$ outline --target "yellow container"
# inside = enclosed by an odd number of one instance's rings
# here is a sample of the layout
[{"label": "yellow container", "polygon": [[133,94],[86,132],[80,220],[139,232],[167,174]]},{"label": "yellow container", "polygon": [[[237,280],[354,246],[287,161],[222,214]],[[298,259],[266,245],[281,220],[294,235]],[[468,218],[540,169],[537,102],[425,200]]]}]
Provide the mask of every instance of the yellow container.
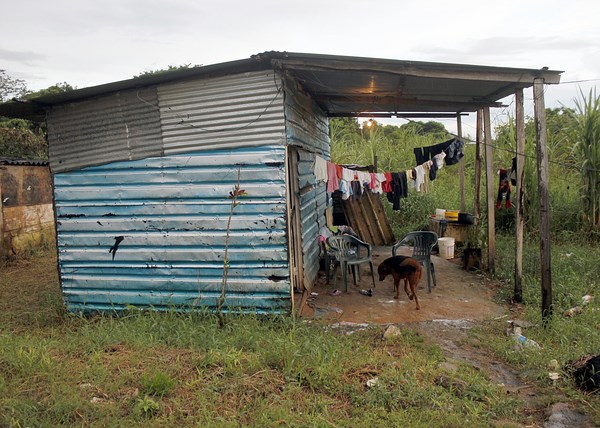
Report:
[{"label": "yellow container", "polygon": [[458,221],[459,210],[446,210],[445,215],[445,219],[451,221]]}]

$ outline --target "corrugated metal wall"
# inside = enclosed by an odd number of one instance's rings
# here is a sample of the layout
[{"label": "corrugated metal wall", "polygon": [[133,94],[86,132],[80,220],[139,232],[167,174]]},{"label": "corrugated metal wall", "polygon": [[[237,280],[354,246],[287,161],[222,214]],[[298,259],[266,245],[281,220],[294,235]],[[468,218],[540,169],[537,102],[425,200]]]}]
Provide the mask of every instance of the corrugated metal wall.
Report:
[{"label": "corrugated metal wall", "polygon": [[141,159],[162,154],[162,141],[156,87],[119,92],[95,99],[54,106],[47,114],[50,165],[53,172],[61,172],[84,168],[88,166],[105,164],[116,161]]},{"label": "corrugated metal wall", "polygon": [[58,227],[59,260],[64,296],[70,310],[122,309],[128,304],[164,308],[172,306],[214,306],[220,293],[227,224],[231,201],[228,196],[236,182],[238,167],[241,172],[241,186],[248,194],[234,210],[230,229],[227,305],[234,308],[273,312],[289,310],[291,303],[285,207],[285,148],[281,146],[265,146],[256,148],[199,152],[108,164],[55,175],[55,186]]},{"label": "corrugated metal wall", "polygon": [[319,266],[319,252],[318,237],[320,228],[325,226],[326,188],[324,183],[317,183],[314,174],[314,163],[316,154],[329,159],[330,142],[328,131],[328,120],[326,116],[312,99],[298,91],[297,83],[286,79],[285,84],[286,95],[285,100],[286,132],[288,143],[299,148],[298,176],[300,193],[300,215],[302,227],[301,233],[303,257],[304,277],[305,286],[309,287],[313,285],[317,277]]},{"label": "corrugated metal wall", "polygon": [[183,153],[195,150],[285,144],[285,126],[283,114],[283,95],[282,83],[273,71],[269,70],[168,84],[159,86],[158,91],[165,154]]}]

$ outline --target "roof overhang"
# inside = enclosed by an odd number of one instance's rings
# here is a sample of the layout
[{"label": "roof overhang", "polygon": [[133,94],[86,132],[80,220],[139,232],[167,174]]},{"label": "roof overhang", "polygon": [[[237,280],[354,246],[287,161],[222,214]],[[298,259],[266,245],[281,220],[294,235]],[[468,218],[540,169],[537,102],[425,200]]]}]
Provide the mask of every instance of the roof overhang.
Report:
[{"label": "roof overhang", "polygon": [[297,80],[329,116],[367,116],[430,117],[472,112],[484,107],[500,107],[500,99],[515,93],[516,89],[531,87],[535,78],[542,78],[546,84],[559,84],[561,71],[483,66],[458,64],[407,61],[371,58],[280,52],[264,52],[247,59],[206,66],[175,70],[38,98],[26,101],[16,101],[0,104],[0,115],[38,120],[43,120],[47,108],[53,105],[85,99],[123,90],[145,87],[179,80],[203,78],[263,69],[276,69]]},{"label": "roof overhang", "polygon": [[424,113],[434,114],[473,112],[483,107],[501,107],[499,100],[514,93],[518,89],[532,86],[535,78],[542,78],[548,84],[559,84],[561,71],[542,69],[531,69],[496,67],[458,64],[404,61],[371,58],[268,52],[259,56],[270,59],[274,66],[287,72],[301,82],[325,112],[332,116],[347,116],[384,115],[405,117],[413,113],[417,116]]}]

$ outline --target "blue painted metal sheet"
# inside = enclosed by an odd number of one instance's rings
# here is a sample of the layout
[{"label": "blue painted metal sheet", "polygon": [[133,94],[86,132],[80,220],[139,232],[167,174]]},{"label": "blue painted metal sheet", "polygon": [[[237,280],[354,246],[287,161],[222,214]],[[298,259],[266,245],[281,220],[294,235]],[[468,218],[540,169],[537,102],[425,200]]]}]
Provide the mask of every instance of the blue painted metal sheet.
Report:
[{"label": "blue painted metal sheet", "polygon": [[316,154],[329,159],[330,143],[327,117],[313,100],[308,96],[297,91],[295,82],[285,80],[286,97],[285,102],[286,131],[288,144],[299,147],[299,158],[297,176],[300,193],[300,210],[304,281],[305,286],[311,287],[316,280],[319,268],[319,252],[318,237],[321,227],[325,226],[326,191],[324,183],[317,183],[314,174],[314,166]]},{"label": "blue painted metal sheet", "polygon": [[234,210],[229,235],[229,265],[226,303],[229,309],[264,312],[287,312],[291,306],[285,191],[285,148],[281,146],[265,146],[245,149],[204,151],[133,161],[119,162],[54,175],[60,272],[64,297],[70,310],[122,309],[128,305],[163,309],[174,306],[185,309],[200,306],[214,307],[221,291],[228,217],[231,204],[229,194],[236,182],[238,168],[240,172],[240,186],[248,193]]}]

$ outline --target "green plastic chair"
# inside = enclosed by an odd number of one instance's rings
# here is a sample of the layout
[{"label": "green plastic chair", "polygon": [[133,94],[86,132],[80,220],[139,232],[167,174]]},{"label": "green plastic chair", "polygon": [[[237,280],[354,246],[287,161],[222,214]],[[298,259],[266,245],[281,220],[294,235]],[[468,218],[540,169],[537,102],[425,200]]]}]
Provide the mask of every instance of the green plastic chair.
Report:
[{"label": "green plastic chair", "polygon": [[340,235],[327,238],[327,243],[332,250],[338,263],[335,264],[333,273],[334,281],[334,288],[336,288],[337,279],[336,272],[338,264],[341,266],[344,285],[344,291],[347,292],[347,268],[351,266],[355,285],[357,285],[355,268],[358,269],[359,265],[363,263],[369,263],[372,279],[373,287],[375,287],[375,281],[374,270],[372,260],[372,250],[371,245],[349,235]]},{"label": "green plastic chair", "polygon": [[433,247],[437,244],[438,238],[436,233],[429,231],[417,231],[415,232],[411,232],[406,235],[392,247],[392,255],[396,256],[397,251],[400,246],[413,246],[413,252],[412,257],[420,261],[426,269],[427,275],[427,282],[428,292],[431,292],[432,288],[432,278],[433,280],[433,287],[436,287],[435,267],[431,259],[431,254]]}]

